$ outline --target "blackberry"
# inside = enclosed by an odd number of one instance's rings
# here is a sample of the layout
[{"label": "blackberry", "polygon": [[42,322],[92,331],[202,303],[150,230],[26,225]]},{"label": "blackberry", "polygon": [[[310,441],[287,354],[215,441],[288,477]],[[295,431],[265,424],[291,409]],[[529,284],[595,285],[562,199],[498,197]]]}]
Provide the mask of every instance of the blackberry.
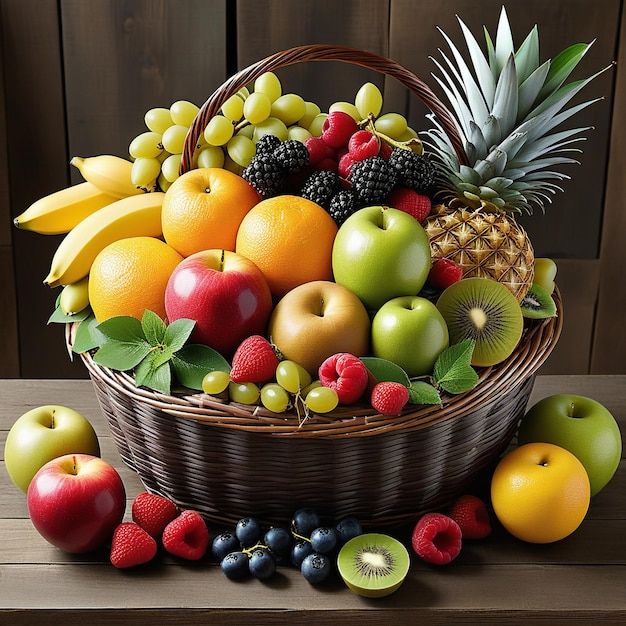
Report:
[{"label": "blackberry", "polygon": [[264,154],[255,156],[249,166],[244,169],[241,176],[265,199],[279,194],[284,183],[284,174],[276,158],[270,155]]},{"label": "blackberry", "polygon": [[389,163],[396,173],[401,183],[411,188],[420,193],[428,195],[433,189],[435,182],[436,170],[434,165],[426,155],[419,155],[409,150],[397,148],[393,150],[389,159]]},{"label": "blackberry", "polygon": [[339,226],[359,208],[358,199],[354,191],[348,189],[337,192],[330,201],[329,212],[331,216]]},{"label": "blackberry", "polygon": [[288,140],[278,146],[274,153],[274,156],[283,168],[286,174],[291,174],[296,173],[308,165],[309,161],[309,154],[305,145],[298,141],[294,140]]},{"label": "blackberry", "polygon": [[256,144],[256,155],[273,155],[274,152],[282,143],[280,139],[273,135],[267,134],[262,136]]},{"label": "blackberry", "polygon": [[396,182],[396,176],[394,171],[384,159],[378,156],[355,162],[350,171],[350,181],[360,200],[366,203],[382,202],[389,195]]},{"label": "blackberry", "polygon": [[327,209],[332,198],[339,187],[339,176],[334,172],[325,170],[315,172],[308,177],[302,189],[301,196],[314,202]]}]

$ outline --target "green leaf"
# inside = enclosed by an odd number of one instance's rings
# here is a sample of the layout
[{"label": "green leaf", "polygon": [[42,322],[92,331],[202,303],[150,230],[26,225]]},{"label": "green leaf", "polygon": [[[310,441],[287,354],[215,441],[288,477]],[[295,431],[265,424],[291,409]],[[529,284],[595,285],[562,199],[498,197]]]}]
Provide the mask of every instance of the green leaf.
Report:
[{"label": "green leaf", "polygon": [[206,346],[191,344],[185,347],[173,355],[171,362],[174,370],[175,376],[182,385],[191,389],[202,390],[202,380],[207,373],[211,371],[219,371],[230,372],[230,367],[227,361],[216,351]]},{"label": "green leaf", "polygon": [[102,345],[106,339],[104,335],[97,329],[98,323],[94,315],[92,314],[82,322],[79,325],[75,336],[74,343],[72,348],[73,352],[78,354],[86,352]]},{"label": "green leaf", "polygon": [[53,323],[64,323],[81,322],[87,318],[92,314],[91,308],[87,307],[81,311],[72,315],[68,315],[64,313],[59,305],[57,305],[54,311],[48,320],[48,324]]},{"label": "green leaf", "polygon": [[369,371],[379,383],[387,381],[400,383],[410,388],[410,381],[406,372],[398,365],[390,361],[381,358],[371,357],[362,357],[361,360]]},{"label": "green leaf", "polygon": [[574,44],[563,50],[552,60],[548,74],[543,87],[539,95],[540,99],[546,98],[562,85],[592,45],[594,42],[588,44],[584,43]]},{"label": "green leaf", "polygon": [[515,54],[515,62],[518,80],[520,84],[526,80],[539,66],[539,38],[537,25],[535,25]]},{"label": "green leaf", "polygon": [[412,381],[409,390],[409,403],[417,405],[441,405],[441,398],[437,389],[431,385],[423,381]]},{"label": "green leaf", "polygon": [[163,342],[175,353],[179,351],[185,344],[193,330],[196,322],[190,319],[181,318],[175,321],[168,326],[166,330]]},{"label": "green leaf", "polygon": [[476,386],[478,379],[478,375],[471,366],[471,359],[475,345],[475,341],[471,339],[465,339],[459,343],[449,347],[440,354],[435,364],[434,371],[434,378],[436,383],[443,389],[449,393],[456,394],[462,393]]},{"label": "green leaf", "polygon": [[[121,371],[129,370],[135,367],[150,353],[151,347],[145,340],[130,342],[125,342],[108,339],[99,349],[94,356],[94,361],[106,367]],[[101,323],[97,328],[100,330],[102,325]]]},{"label": "green leaf", "polygon": [[139,364],[135,372],[135,382],[137,386],[143,386],[169,395],[171,385],[171,375],[170,366],[168,362],[157,365],[159,355],[155,352],[153,352]]},{"label": "green leaf", "polygon": [[155,312],[146,309],[142,317],[141,326],[146,339],[153,346],[155,346],[163,343],[166,331],[166,325],[162,319]]},{"label": "green leaf", "polygon": [[109,319],[103,322],[98,325],[98,330],[108,338],[121,342],[129,343],[138,342],[148,342],[143,331],[141,322],[137,319],[133,317],[123,316],[118,316]]}]

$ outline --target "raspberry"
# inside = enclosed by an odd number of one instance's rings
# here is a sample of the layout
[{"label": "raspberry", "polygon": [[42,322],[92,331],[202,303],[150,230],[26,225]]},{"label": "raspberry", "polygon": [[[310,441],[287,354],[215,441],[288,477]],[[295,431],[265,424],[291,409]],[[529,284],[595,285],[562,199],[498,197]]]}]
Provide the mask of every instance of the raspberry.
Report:
[{"label": "raspberry", "polygon": [[314,173],[306,180],[301,193],[302,197],[315,202],[325,208],[329,207],[331,199],[338,190],[339,186],[339,178],[336,173],[328,171],[320,171]]},{"label": "raspberry", "polygon": [[461,280],[463,276],[463,272],[462,268],[450,259],[438,259],[432,266],[427,280],[430,285],[438,289],[443,290],[452,284]]},{"label": "raspberry", "polygon": [[341,157],[339,161],[338,168],[338,172],[341,177],[345,179],[349,179],[350,172],[352,165],[356,162],[352,154],[348,152]]},{"label": "raspberry", "polygon": [[373,157],[357,162],[352,166],[350,174],[350,181],[359,197],[364,203],[373,203],[383,201],[389,194],[395,183],[396,178],[393,171],[385,160],[378,156]]},{"label": "raspberry", "polygon": [[374,386],[371,395],[371,406],[383,415],[390,416],[395,416],[399,415],[404,407],[408,403],[409,397],[408,389],[403,384],[395,382],[380,382]]},{"label": "raspberry", "polygon": [[461,550],[462,544],[462,534],[459,525],[451,518],[439,513],[430,513],[423,516],[417,523],[412,534],[412,546],[415,553],[428,563],[439,565],[444,565],[449,563],[457,557]]},{"label": "raspberry", "polygon": [[283,169],[275,157],[267,154],[261,154],[254,157],[251,163],[242,171],[242,176],[263,198],[267,198],[278,195],[284,183],[284,174]]},{"label": "raspberry", "polygon": [[488,512],[484,503],[480,498],[470,495],[464,495],[457,499],[450,511],[450,516],[459,526],[461,530],[463,539],[485,539],[492,531]]},{"label": "raspberry", "polygon": [[171,554],[189,560],[198,560],[205,554],[210,538],[206,524],[200,515],[196,511],[186,510],[178,517],[168,524],[163,533],[162,540],[164,548]]},{"label": "raspberry", "polygon": [[380,142],[378,138],[368,131],[362,130],[353,134],[349,141],[348,147],[354,161],[360,161],[378,155],[380,148]]},{"label": "raspberry", "polygon": [[389,159],[392,153],[392,149],[390,145],[382,141],[379,156],[385,160]]},{"label": "raspberry", "polygon": [[274,152],[282,143],[280,139],[273,135],[267,134],[262,136],[256,144],[256,150],[255,154],[258,155],[264,154],[269,155],[273,155]]},{"label": "raspberry", "polygon": [[259,335],[256,335],[246,338],[237,349],[233,357],[230,378],[234,383],[262,383],[274,377],[279,361],[270,343],[263,337]]},{"label": "raspberry", "polygon": [[324,122],[322,129],[322,138],[325,143],[331,147],[336,149],[347,145],[350,138],[358,129],[356,122],[350,115],[341,111],[334,111],[329,114]]},{"label": "raspberry", "polygon": [[432,162],[424,155],[419,155],[408,149],[397,148],[392,151],[389,161],[390,165],[397,175],[400,182],[406,186],[410,187],[419,192],[427,194],[432,191],[435,182],[436,170]]},{"label": "raspberry", "polygon": [[339,226],[360,207],[356,194],[351,189],[344,189],[335,194],[331,200],[329,207],[329,212],[331,216]]},{"label": "raspberry", "polygon": [[294,140],[288,140],[278,146],[274,152],[274,156],[286,174],[294,174],[306,167],[309,163],[309,154],[307,149],[301,142]]},{"label": "raspberry", "polygon": [[175,504],[167,498],[145,492],[137,495],[132,504],[132,520],[153,537],[160,537],[168,523],[172,521],[178,514],[178,510]]},{"label": "raspberry", "polygon": [[392,193],[388,200],[388,204],[393,207],[411,215],[419,222],[423,222],[430,213],[431,209],[431,201],[429,197],[418,193],[412,189],[404,187],[398,187]]},{"label": "raspberry", "polygon": [[338,163],[335,159],[327,158],[319,162],[314,168],[321,171],[327,171],[338,172]]},{"label": "raspberry", "polygon": [[146,563],[152,560],[156,554],[157,550],[157,545],[155,540],[142,528],[137,524],[133,522],[126,522],[118,525],[114,532],[111,543],[110,560],[113,566],[120,569],[132,567]]},{"label": "raspberry", "polygon": [[367,368],[357,357],[348,353],[338,353],[326,359],[319,368],[319,379],[323,386],[334,389],[337,393],[340,404],[345,405],[356,403],[363,394],[367,386],[369,377]]},{"label": "raspberry", "polygon": [[311,137],[306,140],[305,145],[309,153],[309,161],[311,165],[316,166],[324,160],[327,159],[335,159],[335,151],[329,146],[319,137]]}]

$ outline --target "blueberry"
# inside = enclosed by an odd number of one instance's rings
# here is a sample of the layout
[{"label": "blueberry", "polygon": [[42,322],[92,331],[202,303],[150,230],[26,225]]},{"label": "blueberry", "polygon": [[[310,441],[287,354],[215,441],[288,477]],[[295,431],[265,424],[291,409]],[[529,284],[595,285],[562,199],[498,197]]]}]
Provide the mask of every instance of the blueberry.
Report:
[{"label": "blueberry", "polygon": [[308,537],[312,531],[321,525],[321,521],[319,515],[311,509],[298,509],[293,516],[293,524],[295,529],[298,534]]},{"label": "blueberry", "polygon": [[351,539],[360,535],[363,534],[363,530],[358,520],[353,517],[346,517],[337,524],[336,528],[339,544],[342,545]]},{"label": "blueberry", "polygon": [[243,578],[249,573],[248,564],[248,557],[243,552],[235,551],[225,556],[220,565],[223,572],[229,579],[235,580]]},{"label": "blueberry", "polygon": [[335,529],[326,527],[322,527],[314,530],[310,535],[311,546],[314,552],[322,554],[328,554],[334,549],[337,543],[337,537]]},{"label": "blueberry", "polygon": [[258,543],[262,535],[262,529],[260,524],[255,518],[245,518],[238,521],[235,532],[237,538],[244,547],[251,547]]},{"label": "blueberry", "polygon": [[295,543],[291,551],[291,561],[294,567],[300,568],[301,565],[304,559],[313,552],[310,542],[305,541]]},{"label": "blueberry", "polygon": [[212,543],[211,553],[213,558],[217,561],[222,561],[229,553],[238,551],[240,547],[239,541],[233,533],[228,531],[220,534],[215,537]]},{"label": "blueberry", "polygon": [[266,533],[263,540],[264,545],[268,546],[273,553],[277,555],[284,555],[289,553],[292,543],[292,536],[286,529],[277,527],[271,527]]},{"label": "blueberry", "polygon": [[301,568],[301,573],[308,582],[312,584],[317,584],[327,579],[331,571],[331,562],[327,555],[314,553],[307,556],[302,563]]},{"label": "blueberry", "polygon": [[276,563],[273,557],[269,551],[265,549],[260,548],[254,550],[251,555],[248,565],[250,573],[251,575],[260,580],[264,580],[272,576],[276,570]]}]

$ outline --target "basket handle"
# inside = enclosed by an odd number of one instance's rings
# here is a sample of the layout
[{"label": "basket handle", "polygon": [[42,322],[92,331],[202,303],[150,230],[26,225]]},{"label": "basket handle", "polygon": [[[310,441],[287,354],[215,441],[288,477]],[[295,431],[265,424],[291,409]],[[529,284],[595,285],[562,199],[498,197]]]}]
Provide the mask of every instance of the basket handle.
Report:
[{"label": "basket handle", "polygon": [[253,81],[264,73],[299,63],[311,61],[338,61],[360,66],[379,72],[396,79],[414,93],[435,115],[450,139],[461,164],[467,164],[467,158],[462,141],[452,116],[446,107],[426,84],[411,72],[395,61],[370,52],[343,46],[321,44],[296,47],[276,53],[249,66],[231,77],[213,92],[199,111],[187,133],[181,160],[180,171],[181,175],[192,169],[194,151],[200,136],[211,118],[216,115],[225,101],[245,85]]}]

